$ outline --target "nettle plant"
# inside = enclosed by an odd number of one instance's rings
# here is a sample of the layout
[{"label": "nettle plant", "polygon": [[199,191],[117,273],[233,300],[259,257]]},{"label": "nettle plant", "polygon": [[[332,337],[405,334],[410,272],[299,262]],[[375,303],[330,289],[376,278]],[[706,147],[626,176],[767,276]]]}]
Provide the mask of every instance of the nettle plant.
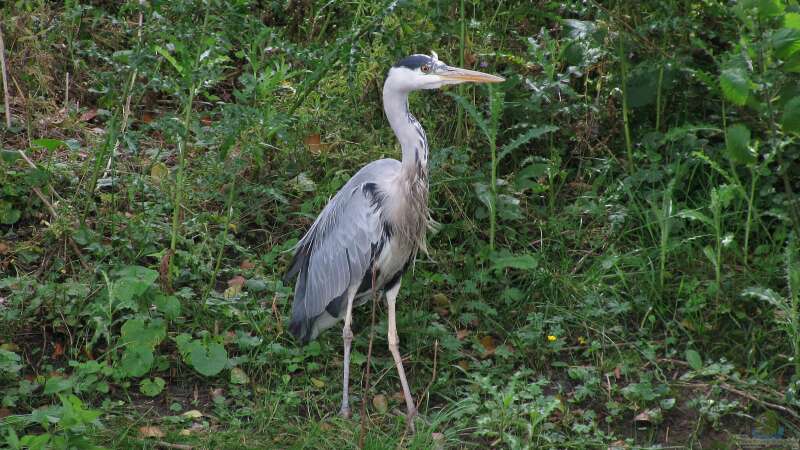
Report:
[{"label": "nettle plant", "polygon": [[[158,349],[167,337],[168,323],[182,322],[180,296],[191,298],[193,294],[185,288],[176,295],[165,294],[155,284],[160,275],[157,271],[141,266],[125,266],[107,273],[103,272],[105,287],[88,309],[94,329],[87,347],[89,351],[101,338],[106,344],[105,361],[107,366],[94,367],[93,362],[77,364],[75,371],[91,377],[83,380],[81,384],[108,376],[125,386],[129,385],[130,380],[144,377],[153,372],[163,371],[171,367],[168,359],[158,354]],[[228,355],[222,343],[207,336],[195,340],[191,334],[183,333],[174,338],[184,362],[204,376],[215,376],[230,365]],[[161,377],[141,380],[140,391],[147,396],[159,395],[166,384]],[[94,388],[100,392],[107,391],[108,387],[101,383]],[[70,386],[73,390],[80,391],[79,386]]]},{"label": "nettle plant", "polygon": [[[91,443],[87,436],[87,432],[100,426],[99,418],[102,412],[87,408],[79,398],[74,395],[58,395],[62,405],[51,405],[37,409],[30,414],[18,416],[11,416],[0,422],[0,430],[5,429],[0,435],[0,443],[4,439],[6,448],[38,450],[51,449],[63,450],[80,449],[98,449],[102,448]],[[36,425],[45,431],[19,436],[15,430],[13,425],[20,425],[26,427]],[[5,428],[1,425],[10,425]]]},{"label": "nettle plant", "polygon": [[[797,184],[790,174],[796,171],[800,163],[797,147],[800,134],[800,10],[788,10],[788,2],[777,0],[754,2],[742,2],[733,8],[742,31],[739,40],[728,53],[721,56],[719,85],[725,100],[722,112],[726,155],[731,165],[730,170],[717,169],[725,178],[728,185],[747,202],[743,263],[748,264],[751,231],[760,213],[769,210],[770,215],[779,218],[779,229],[773,236],[780,240],[786,239],[786,258],[788,295],[782,296],[769,289],[751,288],[744,292],[745,296],[763,299],[776,309],[775,323],[787,332],[793,351],[794,379],[800,372],[800,347],[798,343],[798,323],[796,251],[796,238],[800,230],[800,203],[793,187]],[[773,186],[774,191],[761,202],[757,202],[765,184]],[[738,176],[744,170],[750,176],[749,184]],[[732,190],[724,186],[716,190]]]},{"label": "nettle plant", "polygon": [[[748,226],[755,215],[753,211],[757,185],[761,176],[778,183],[786,191],[776,196],[777,204],[791,219],[796,232],[800,226],[800,214],[797,199],[793,197],[790,169],[800,163],[796,150],[797,140],[800,135],[800,50],[800,12],[788,12],[784,1],[773,0],[758,2],[742,2],[734,7],[742,32],[732,49],[717,60],[720,65],[719,86],[725,100],[722,105],[723,125],[725,129],[725,153],[732,166],[728,179],[736,185],[748,203]],[[750,175],[750,184],[742,183],[737,175],[739,167],[746,169]],[[771,174],[766,166],[778,162]],[[744,239],[749,240],[749,225]]]},{"label": "nettle plant", "polygon": [[692,75],[722,99],[719,104],[724,142],[719,150],[723,158],[716,158],[711,147],[692,152],[692,156],[707,167],[716,180],[710,187],[710,194],[705,208],[680,211],[677,216],[703,224],[713,241],[703,246],[703,252],[714,269],[714,280],[710,292],[716,299],[719,312],[729,312],[733,307],[723,288],[725,284],[725,264],[736,262],[749,265],[757,255],[767,253],[768,243],[752,241],[758,226],[770,228],[771,239],[779,243],[793,233],[800,231],[800,207],[791,174],[796,171],[800,162],[796,149],[800,128],[800,12],[788,10],[787,2],[778,0],[740,2],[726,10],[738,24],[738,40],[732,41],[730,51],[716,55],[704,47],[706,55],[712,57],[719,72],[716,76],[699,69],[692,70]]}]

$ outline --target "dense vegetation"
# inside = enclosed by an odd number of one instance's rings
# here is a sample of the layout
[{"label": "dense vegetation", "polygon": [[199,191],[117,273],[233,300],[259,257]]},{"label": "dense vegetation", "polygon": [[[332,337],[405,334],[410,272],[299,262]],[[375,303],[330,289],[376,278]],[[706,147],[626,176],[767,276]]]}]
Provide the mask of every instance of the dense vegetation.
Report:
[{"label": "dense vegetation", "polygon": [[[10,0],[1,5],[10,121],[0,126],[0,448],[147,448],[181,444],[205,448],[353,448],[358,446],[362,398],[366,397],[367,448],[683,448],[797,448],[800,429],[800,8],[796,0],[695,1],[422,1],[209,0],[104,2]],[[416,93],[410,103],[431,139],[431,211],[438,224],[401,289],[398,318],[402,353],[422,416],[415,434],[405,433],[398,379],[386,345],[384,304],[378,303],[369,393],[362,384],[371,325],[368,306],[357,312],[353,386],[356,420],[336,417],[341,391],[341,334],[333,329],[303,348],[285,330],[292,289],[280,282],[293,246],[332,194],[365,162],[400,154],[383,114],[379,96],[386,70],[404,55],[433,51],[451,64],[505,76],[505,84]]]}]

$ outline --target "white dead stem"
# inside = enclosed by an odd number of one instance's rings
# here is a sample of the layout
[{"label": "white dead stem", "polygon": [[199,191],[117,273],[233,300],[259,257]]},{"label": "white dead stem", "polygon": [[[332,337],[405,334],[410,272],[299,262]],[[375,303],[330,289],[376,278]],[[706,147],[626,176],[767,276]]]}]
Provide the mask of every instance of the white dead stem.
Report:
[{"label": "white dead stem", "polygon": [[0,69],[2,72],[2,80],[4,95],[5,116],[7,129],[11,127],[11,119],[10,102],[8,86],[6,61],[4,40],[3,38],[2,23],[0,23]]},{"label": "white dead stem", "polygon": [[[127,89],[127,95],[125,103],[123,106],[123,113],[122,122],[119,135],[113,147],[103,174],[98,180],[96,189],[100,189],[101,187],[111,185],[111,180],[109,180],[109,173],[111,170],[112,162],[118,151],[121,144],[121,140],[126,132],[129,120],[133,86],[138,74],[138,68],[134,68]],[[142,11],[145,5],[145,0],[139,0],[140,10],[138,18],[138,25],[137,38],[141,44],[143,20],[143,15]]]}]

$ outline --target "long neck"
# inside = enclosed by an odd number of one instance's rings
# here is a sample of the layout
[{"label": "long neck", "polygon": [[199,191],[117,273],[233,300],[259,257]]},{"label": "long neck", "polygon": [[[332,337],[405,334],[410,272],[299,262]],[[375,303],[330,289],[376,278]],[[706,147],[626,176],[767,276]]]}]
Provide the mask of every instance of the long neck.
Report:
[{"label": "long neck", "polygon": [[383,100],[385,112],[390,124],[400,143],[402,151],[402,165],[404,174],[410,176],[427,180],[428,142],[424,131],[421,125],[408,110],[408,93],[404,91],[384,85]]}]

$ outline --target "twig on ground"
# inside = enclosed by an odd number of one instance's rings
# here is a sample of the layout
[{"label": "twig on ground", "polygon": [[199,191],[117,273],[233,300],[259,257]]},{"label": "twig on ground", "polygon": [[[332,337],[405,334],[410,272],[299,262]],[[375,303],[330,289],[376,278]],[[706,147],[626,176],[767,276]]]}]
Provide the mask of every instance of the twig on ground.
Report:
[{"label": "twig on ground", "polygon": [[163,441],[155,441],[154,444],[159,447],[161,447],[182,450],[193,450],[195,446],[184,444],[175,444]]},{"label": "twig on ground", "polygon": [[687,382],[685,383],[680,383],[681,386],[699,388],[708,388],[713,386],[717,386],[726,391],[755,402],[764,407],[774,409],[785,413],[791,416],[796,420],[800,420],[800,414],[788,407],[765,400],[759,398],[752,394],[739,389],[729,384],[724,382],[712,384],[712,383],[695,382],[691,383]]},{"label": "twig on ground", "polygon": [[788,414],[800,421],[800,414],[787,407],[760,399],[751,394],[738,389],[726,383],[720,383],[719,385],[722,389],[753,401],[765,407],[778,410]]}]

